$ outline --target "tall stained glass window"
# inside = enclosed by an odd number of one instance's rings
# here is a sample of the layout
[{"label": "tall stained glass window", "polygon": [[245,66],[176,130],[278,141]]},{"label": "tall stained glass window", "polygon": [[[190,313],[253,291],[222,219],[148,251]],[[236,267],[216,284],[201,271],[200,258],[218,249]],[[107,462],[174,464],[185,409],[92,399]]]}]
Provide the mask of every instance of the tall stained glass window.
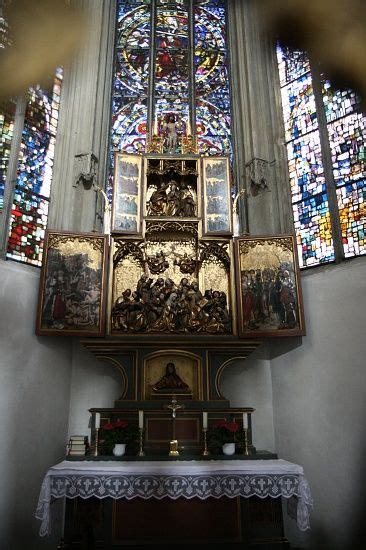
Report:
[{"label": "tall stained glass window", "polygon": [[0,102],[0,212],[3,207],[4,193],[11,146],[14,126],[15,104],[10,100],[4,100]]},{"label": "tall stained glass window", "polygon": [[300,264],[304,267],[312,266],[366,253],[365,236],[365,192],[365,140],[366,136],[365,117],[358,112],[359,99],[353,91],[334,89],[317,68],[311,71],[309,60],[304,52],[278,47],[277,52],[289,169],[295,227],[299,251]]},{"label": "tall stained glass window", "polygon": [[[15,106],[14,102],[10,100],[1,100],[0,103],[0,212],[3,207],[4,192],[10,153],[11,144],[13,135],[14,124]],[[7,20],[3,16],[0,6],[0,52],[10,46],[11,42]]]},{"label": "tall stained glass window", "polygon": [[199,152],[203,154],[227,154],[231,151],[230,128],[230,97],[226,32],[226,0],[117,0],[117,17],[112,115],[112,149],[129,153],[145,152],[147,135],[159,135],[164,125],[173,119],[182,135],[192,135],[197,139]]},{"label": "tall stained glass window", "polygon": [[11,212],[10,231],[8,242],[7,257],[13,259],[34,265],[40,266],[42,259],[42,247],[47,220],[52,177],[52,172],[62,77],[62,70],[58,69],[48,87],[37,86],[28,90],[27,104],[22,135],[15,190]]}]

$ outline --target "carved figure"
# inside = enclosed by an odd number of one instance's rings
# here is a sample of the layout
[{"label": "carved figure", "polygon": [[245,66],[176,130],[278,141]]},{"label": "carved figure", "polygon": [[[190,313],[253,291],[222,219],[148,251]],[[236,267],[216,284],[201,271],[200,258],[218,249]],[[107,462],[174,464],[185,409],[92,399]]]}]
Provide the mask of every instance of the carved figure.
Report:
[{"label": "carved figure", "polygon": [[183,217],[194,217],[196,214],[196,205],[193,196],[191,192],[183,181],[180,188],[180,193],[179,200],[180,206],[179,215]]},{"label": "carved figure", "polygon": [[175,259],[173,264],[179,266],[181,273],[191,275],[195,272],[198,266],[198,263],[196,259],[191,257],[186,253],[184,253],[183,258],[182,256],[179,260]]},{"label": "carved figure", "polygon": [[191,191],[184,182],[178,184],[178,182],[174,180],[170,180],[169,182],[162,182],[156,190],[152,194],[147,204],[147,214],[150,216],[188,217],[195,217],[196,213],[196,203]]},{"label": "carved figure", "polygon": [[147,263],[149,267],[151,273],[155,274],[159,274],[164,272],[169,266],[169,262],[167,261],[163,251],[159,251],[161,252],[156,252],[155,256],[151,256],[147,258]]},{"label": "carved figure", "polygon": [[167,202],[167,195],[166,191],[168,186],[166,183],[162,182],[158,188],[152,194],[147,206],[147,214],[152,216],[157,215],[165,215]]},{"label": "carved figure", "polygon": [[112,310],[112,326],[114,331],[129,332],[142,332],[227,333],[231,333],[231,320],[227,306],[227,300],[224,292],[207,289],[203,295],[196,280],[190,283],[187,278],[183,277],[178,286],[169,278],[160,277],[154,282],[144,274],[137,283],[136,291],[132,292],[131,289],[126,289],[116,301]]},{"label": "carved figure", "polygon": [[176,181],[172,180],[169,183],[170,190],[167,195],[166,215],[171,217],[178,216],[181,210],[180,193],[178,186]]},{"label": "carved figure", "polygon": [[[174,115],[169,115],[166,121],[163,126],[164,131],[166,139],[166,148],[168,153],[175,153],[178,141],[177,125],[176,120]],[[168,57],[169,55],[167,52],[166,54]]]}]

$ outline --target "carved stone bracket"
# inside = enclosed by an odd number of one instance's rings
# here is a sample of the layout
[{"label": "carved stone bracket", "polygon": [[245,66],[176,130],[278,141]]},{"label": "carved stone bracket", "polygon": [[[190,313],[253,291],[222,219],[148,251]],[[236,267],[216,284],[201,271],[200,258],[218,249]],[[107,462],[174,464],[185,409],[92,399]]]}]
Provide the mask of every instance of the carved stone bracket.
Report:
[{"label": "carved stone bracket", "polygon": [[261,158],[255,158],[248,162],[245,166],[248,185],[251,196],[255,197],[258,195],[270,190],[272,183],[270,173],[271,175],[271,168],[275,161],[270,162]]},{"label": "carved stone bracket", "polygon": [[98,159],[95,154],[91,152],[89,153],[82,153],[75,155],[78,165],[78,174],[75,180],[74,187],[76,187],[81,184],[83,185],[84,189],[89,190],[97,184],[97,172],[96,168],[98,163]]}]

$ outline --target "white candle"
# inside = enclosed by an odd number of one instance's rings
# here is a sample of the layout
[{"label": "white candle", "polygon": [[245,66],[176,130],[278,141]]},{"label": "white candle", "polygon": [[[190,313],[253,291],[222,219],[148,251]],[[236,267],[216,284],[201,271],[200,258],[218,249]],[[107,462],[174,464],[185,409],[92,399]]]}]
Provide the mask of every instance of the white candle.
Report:
[{"label": "white candle", "polygon": [[100,413],[95,413],[95,429],[100,429],[100,420],[101,416]]},{"label": "white candle", "polygon": [[207,429],[208,425],[208,414],[207,412],[203,412],[203,429]]},{"label": "white candle", "polygon": [[244,412],[243,415],[243,429],[248,429],[249,425],[248,420],[248,413]]},{"label": "white candle", "polygon": [[139,428],[142,429],[143,429],[144,422],[143,417],[144,417],[144,413],[143,410],[140,410],[138,411],[139,415]]},{"label": "white candle", "polygon": [[190,118],[188,117],[186,128],[186,132],[187,136],[190,136],[192,132],[191,131],[191,127]]}]

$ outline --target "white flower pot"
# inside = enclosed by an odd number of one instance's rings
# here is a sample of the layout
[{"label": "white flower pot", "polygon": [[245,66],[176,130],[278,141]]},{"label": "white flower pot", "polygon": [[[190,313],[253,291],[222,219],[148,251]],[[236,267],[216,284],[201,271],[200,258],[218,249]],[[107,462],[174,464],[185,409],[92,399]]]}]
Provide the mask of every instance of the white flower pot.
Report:
[{"label": "white flower pot", "polygon": [[122,443],[123,444],[115,444],[114,448],[113,449],[113,455],[116,456],[122,456],[125,454],[126,444]]},{"label": "white flower pot", "polygon": [[225,443],[222,448],[223,452],[223,454],[228,455],[234,455],[235,453],[235,443]]}]

